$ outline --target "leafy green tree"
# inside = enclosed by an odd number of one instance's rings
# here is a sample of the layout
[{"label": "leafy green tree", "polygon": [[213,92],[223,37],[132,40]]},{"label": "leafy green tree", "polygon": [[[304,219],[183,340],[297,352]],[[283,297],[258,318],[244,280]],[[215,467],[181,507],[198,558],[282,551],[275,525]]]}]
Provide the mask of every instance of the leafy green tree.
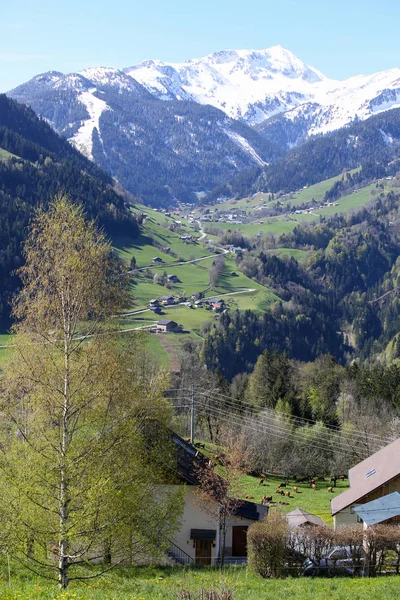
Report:
[{"label": "leafy green tree", "polygon": [[160,498],[159,488],[171,458],[168,442],[150,443],[149,436],[154,429],[168,423],[169,413],[163,394],[166,382],[163,372],[153,373],[141,349],[141,342],[134,339],[128,347],[120,342],[116,320],[109,318],[128,303],[128,280],[104,236],[97,231],[94,224],[85,222],[82,209],[60,196],[51,204],[48,212],[40,211],[32,224],[25,248],[25,266],[19,271],[24,286],[14,305],[14,314],[18,320],[16,348],[1,388],[0,471],[7,497],[3,496],[0,503],[11,505],[16,539],[14,548],[19,558],[44,576],[57,578],[60,587],[66,587],[71,579],[85,578],[74,566],[93,560],[117,563],[156,545],[159,534],[174,526],[180,505],[174,492],[165,491]]}]

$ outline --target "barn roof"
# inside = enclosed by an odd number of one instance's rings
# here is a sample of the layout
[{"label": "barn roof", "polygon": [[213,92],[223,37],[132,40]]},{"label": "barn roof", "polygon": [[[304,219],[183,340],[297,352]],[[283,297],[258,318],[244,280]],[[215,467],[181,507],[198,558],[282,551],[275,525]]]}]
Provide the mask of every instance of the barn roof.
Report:
[{"label": "barn roof", "polygon": [[400,493],[396,492],[392,493],[354,508],[354,512],[369,526],[383,522],[400,515]]},{"label": "barn roof", "polygon": [[333,515],[339,512],[345,508],[361,500],[367,495],[388,482],[400,475],[400,438],[383,448],[349,470],[349,480],[350,488],[341,494],[331,500],[331,511]]},{"label": "barn roof", "polygon": [[165,319],[163,319],[159,321],[158,320],[157,325],[166,325],[171,324],[176,325],[178,324],[174,321]]}]

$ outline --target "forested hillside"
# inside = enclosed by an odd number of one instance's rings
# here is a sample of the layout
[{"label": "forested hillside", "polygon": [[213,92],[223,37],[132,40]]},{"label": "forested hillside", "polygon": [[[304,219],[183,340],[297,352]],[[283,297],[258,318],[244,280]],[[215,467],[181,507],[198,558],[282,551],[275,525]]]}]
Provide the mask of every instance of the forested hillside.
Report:
[{"label": "forested hillside", "polygon": [[285,193],[308,186],[337,175],[344,169],[351,169],[362,166],[367,177],[378,177],[395,174],[399,166],[396,159],[400,157],[400,109],[393,109],[343,128],[333,133],[314,138],[288,152],[286,156],[271,166],[255,168],[241,173],[227,185],[210,193],[210,200],[214,200],[219,195],[224,195],[242,197],[259,191],[280,192]]},{"label": "forested hillside", "polygon": [[14,272],[22,263],[21,242],[25,239],[29,220],[37,206],[48,203],[57,193],[64,192],[74,201],[82,204],[88,216],[95,219],[110,234],[117,231],[135,237],[139,234],[138,224],[124,206],[124,199],[114,191],[112,179],[84,157],[61,138],[42,120],[37,117],[32,110],[11,100],[4,95],[0,95],[0,170],[0,323],[7,325],[9,314],[9,301],[20,283]]},{"label": "forested hillside", "polygon": [[[381,193],[370,208],[348,216],[339,215],[318,224],[300,224],[291,232],[283,234],[274,240],[264,238],[255,243],[252,250],[238,259],[238,266],[246,275],[271,288],[283,300],[271,307],[270,314],[257,315],[252,312],[224,314],[205,340],[204,357],[210,369],[219,369],[229,379],[244,371],[250,371],[264,348],[274,351],[287,352],[287,356],[308,362],[323,354],[330,353],[342,362],[356,358],[371,359],[390,350],[390,359],[399,356],[399,340],[396,335],[400,329],[400,290],[399,286],[400,250],[400,196],[393,191],[386,195]],[[271,246],[307,251],[306,260],[300,263],[294,257],[271,255]]]}]

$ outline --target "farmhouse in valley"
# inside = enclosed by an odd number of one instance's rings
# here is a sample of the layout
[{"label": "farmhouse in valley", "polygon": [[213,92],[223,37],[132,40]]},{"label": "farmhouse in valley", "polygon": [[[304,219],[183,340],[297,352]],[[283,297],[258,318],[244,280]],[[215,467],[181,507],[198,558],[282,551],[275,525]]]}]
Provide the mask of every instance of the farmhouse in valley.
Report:
[{"label": "farmhouse in valley", "polygon": [[331,512],[334,518],[334,528],[361,523],[361,519],[355,510],[359,506],[388,495],[394,492],[400,492],[400,438],[399,438],[349,470],[349,489],[331,500]]},{"label": "farmhouse in valley", "polygon": [[158,329],[164,332],[175,332],[179,330],[180,330],[180,326],[175,321],[164,319],[163,319],[157,322],[157,329]]}]

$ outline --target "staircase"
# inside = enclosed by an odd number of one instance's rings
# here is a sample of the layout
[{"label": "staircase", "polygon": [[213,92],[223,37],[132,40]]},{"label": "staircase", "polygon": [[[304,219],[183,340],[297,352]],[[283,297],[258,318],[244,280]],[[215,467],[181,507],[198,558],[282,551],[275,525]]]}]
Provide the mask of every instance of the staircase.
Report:
[{"label": "staircase", "polygon": [[166,537],[162,537],[160,541],[161,541],[163,545],[167,548],[166,553],[169,557],[173,559],[177,563],[186,566],[195,564],[195,560],[192,557]]}]

